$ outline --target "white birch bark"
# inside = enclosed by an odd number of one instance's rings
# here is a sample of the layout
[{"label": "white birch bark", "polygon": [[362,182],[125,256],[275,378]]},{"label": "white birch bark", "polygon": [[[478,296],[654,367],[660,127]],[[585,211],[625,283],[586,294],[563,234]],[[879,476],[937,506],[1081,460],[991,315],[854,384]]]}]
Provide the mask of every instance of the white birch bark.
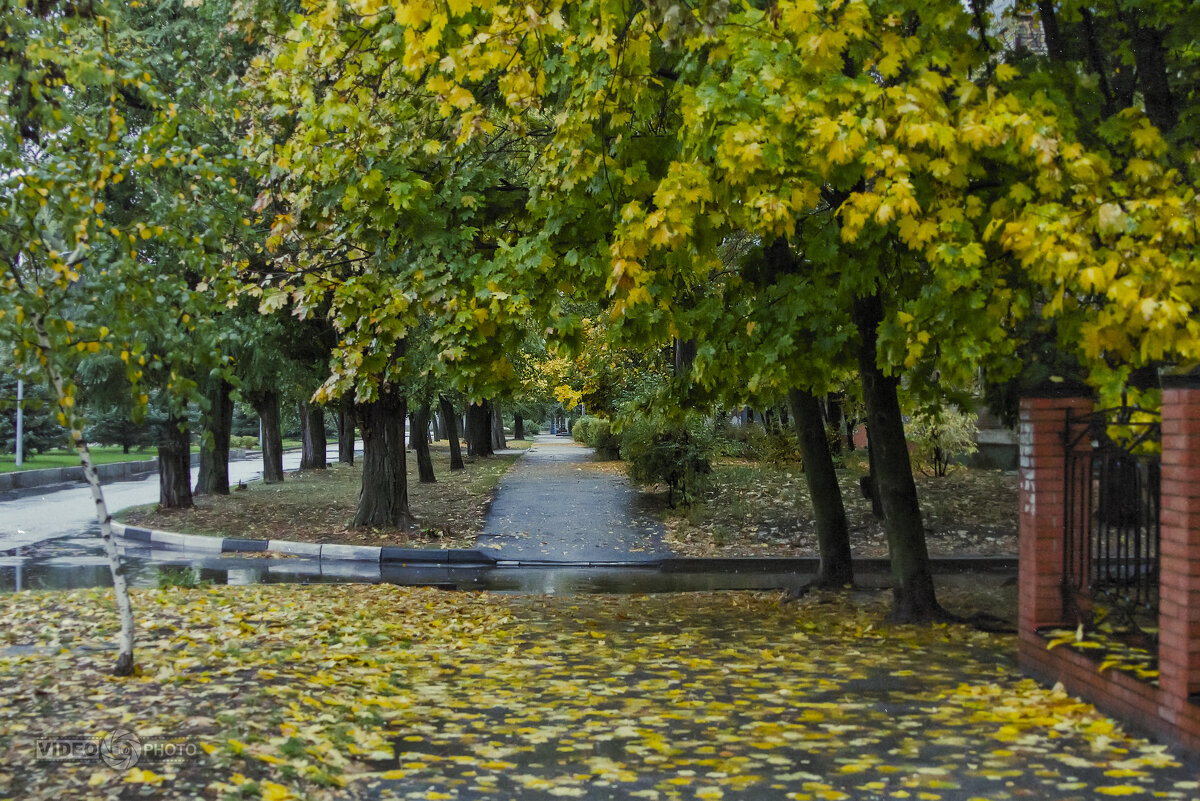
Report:
[{"label": "white birch bark", "polygon": [[113,537],[111,522],[101,485],[75,411],[73,396],[67,393],[61,372],[52,357],[54,349],[40,318],[34,318],[33,323],[42,353],[44,367],[66,421],[73,444],[79,456],[85,478],[91,489],[106,555],[109,563],[120,622],[119,651],[114,675],[130,676],[134,669],[134,621],[123,564]]}]

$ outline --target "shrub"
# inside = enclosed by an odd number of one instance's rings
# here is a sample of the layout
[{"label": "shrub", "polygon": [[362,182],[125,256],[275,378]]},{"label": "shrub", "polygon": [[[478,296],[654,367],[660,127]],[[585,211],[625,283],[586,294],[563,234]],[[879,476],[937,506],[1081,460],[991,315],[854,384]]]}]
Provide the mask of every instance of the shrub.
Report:
[{"label": "shrub", "polygon": [[620,437],[612,432],[610,421],[602,419],[596,419],[591,427],[590,432],[591,436],[586,444],[596,449],[597,454],[603,459],[619,459],[621,442]]},{"label": "shrub", "polygon": [[668,504],[674,508],[676,492],[685,506],[693,503],[703,489],[707,477],[712,471],[708,456],[712,451],[712,438],[698,419],[685,424],[642,418],[631,423],[622,432],[620,450],[627,464],[627,470],[634,480],[645,483],[664,482],[668,488]]},{"label": "shrub", "polygon": [[798,462],[800,458],[798,442],[793,432],[787,429],[773,431],[764,429],[761,425],[751,424],[748,428],[746,453],[748,457],[777,466]]},{"label": "shrub", "polygon": [[571,429],[572,438],[577,442],[586,445],[591,435],[591,430],[595,422],[595,418],[584,416],[576,420]]},{"label": "shrub", "polygon": [[957,456],[976,452],[977,419],[974,414],[966,414],[955,407],[947,407],[933,412],[923,412],[913,416],[906,427],[907,438],[912,448],[912,458],[915,467],[928,475],[944,477],[947,473],[952,459]]}]

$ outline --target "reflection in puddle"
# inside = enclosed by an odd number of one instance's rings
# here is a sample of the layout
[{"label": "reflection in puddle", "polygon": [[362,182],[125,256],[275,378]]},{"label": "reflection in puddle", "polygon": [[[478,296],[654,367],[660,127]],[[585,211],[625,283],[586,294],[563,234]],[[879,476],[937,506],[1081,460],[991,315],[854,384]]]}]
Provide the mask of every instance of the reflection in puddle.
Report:
[{"label": "reflection in puddle", "polygon": [[[687,592],[725,590],[768,590],[794,588],[808,579],[806,575],[786,571],[770,572],[697,572],[661,571],[655,566],[582,567],[578,566],[496,567],[433,565],[383,565],[367,562],[217,556],[138,548],[124,548],[126,574],[132,587],[275,584],[280,583],[388,583],[410,586],[434,586],[449,589],[551,595]],[[11,556],[0,557],[0,592],[31,590],[66,590],[111,585],[111,579],[98,537],[93,540],[75,537],[44,542]],[[864,587],[886,586],[887,576],[860,574],[857,582]]]}]

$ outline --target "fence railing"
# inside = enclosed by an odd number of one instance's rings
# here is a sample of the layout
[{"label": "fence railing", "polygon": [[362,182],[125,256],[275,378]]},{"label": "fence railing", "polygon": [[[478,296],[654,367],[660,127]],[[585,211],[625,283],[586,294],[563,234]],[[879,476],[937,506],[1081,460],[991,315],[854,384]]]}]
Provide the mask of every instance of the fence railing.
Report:
[{"label": "fence railing", "polygon": [[1161,471],[1161,419],[1157,414],[1127,406],[1076,416],[1068,411],[1064,438],[1066,447],[1063,592],[1065,623],[1099,624],[1150,649],[1157,643],[1159,594],[1159,518]]}]

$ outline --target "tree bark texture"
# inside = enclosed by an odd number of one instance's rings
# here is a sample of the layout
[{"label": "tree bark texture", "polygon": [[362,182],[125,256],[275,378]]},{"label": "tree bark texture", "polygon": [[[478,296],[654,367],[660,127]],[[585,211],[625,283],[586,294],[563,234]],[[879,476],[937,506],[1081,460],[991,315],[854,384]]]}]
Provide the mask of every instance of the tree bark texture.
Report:
[{"label": "tree bark texture", "polygon": [[1164,133],[1171,132],[1178,120],[1178,111],[1170,88],[1166,60],[1166,48],[1163,31],[1134,23],[1131,43],[1137,69],[1138,81],[1141,87],[1147,118]]},{"label": "tree bark texture", "polygon": [[468,456],[481,457],[494,455],[494,450],[492,446],[491,413],[490,404],[485,401],[480,403],[470,405],[467,409],[467,434]]},{"label": "tree bark texture", "polygon": [[502,406],[497,402],[490,403],[491,409],[491,442],[493,451],[505,449],[507,445],[504,433],[502,415]]},{"label": "tree bark texture", "polygon": [[883,510],[894,586],[893,619],[904,622],[943,618],[945,614],[936,600],[931,569],[897,393],[898,378],[884,374],[877,364],[877,330],[883,319],[883,306],[881,294],[877,290],[873,295],[856,299],[853,306],[853,317],[860,336],[858,357],[871,441],[873,467],[872,471]]},{"label": "tree bark texture", "polygon": [[457,427],[458,417],[450,400],[444,396],[440,396],[439,401],[446,437],[450,446],[450,467],[451,471],[464,469],[459,436]]},{"label": "tree bark texture", "polygon": [[229,495],[229,450],[234,406],[231,395],[232,387],[227,381],[221,380],[208,392],[209,408],[204,420],[206,435],[202,440],[198,475],[195,495]]},{"label": "tree bark texture", "polygon": [[61,410],[65,416],[72,443],[79,457],[85,478],[91,491],[104,549],[110,570],[120,626],[117,657],[113,672],[116,676],[129,676],[134,673],[135,665],[133,648],[135,626],[123,561],[114,539],[111,519],[98,475],[91,458],[74,403],[66,405],[67,392],[62,374],[54,360],[54,349],[40,315],[34,314],[30,320],[38,338],[39,348],[44,359],[45,370],[50,384],[53,388]]},{"label": "tree bark texture", "polygon": [[788,398],[803,460],[804,472],[812,501],[816,523],[820,561],[818,572],[813,583],[820,587],[839,588],[853,583],[853,572],[846,514],[830,451],[819,400],[808,392],[794,389],[789,391]]},{"label": "tree bark texture", "polygon": [[364,447],[362,481],[357,509],[352,525],[356,527],[384,527],[409,528],[414,522],[408,503],[404,425],[406,414],[406,399],[402,393],[385,387],[375,402],[355,404],[356,416]]},{"label": "tree bark texture", "polygon": [[514,413],[514,430],[513,435],[516,440],[524,440],[525,436],[524,421],[523,416],[519,413]]},{"label": "tree bark texture", "polygon": [[265,484],[281,483],[285,480],[282,465],[282,440],[278,392],[271,390],[250,393],[250,401],[260,418],[262,434],[263,480]]},{"label": "tree bark texture", "polygon": [[424,432],[428,431],[431,409],[429,402],[423,402],[413,411],[411,434],[417,457],[419,479],[420,483],[435,483],[436,479],[428,439]]},{"label": "tree bark texture", "polygon": [[347,400],[342,400],[339,404],[336,417],[338,442],[339,462],[345,464],[354,465],[355,426],[353,404]]},{"label": "tree bark texture", "polygon": [[157,447],[160,484],[160,504],[161,508],[176,509],[192,508],[193,504],[190,480],[190,436],[186,418],[172,413],[168,418],[162,440]]},{"label": "tree bark texture", "polygon": [[301,425],[302,450],[300,470],[326,469],[328,465],[326,456],[327,440],[324,411],[322,406],[305,401],[299,405],[299,414]]}]

